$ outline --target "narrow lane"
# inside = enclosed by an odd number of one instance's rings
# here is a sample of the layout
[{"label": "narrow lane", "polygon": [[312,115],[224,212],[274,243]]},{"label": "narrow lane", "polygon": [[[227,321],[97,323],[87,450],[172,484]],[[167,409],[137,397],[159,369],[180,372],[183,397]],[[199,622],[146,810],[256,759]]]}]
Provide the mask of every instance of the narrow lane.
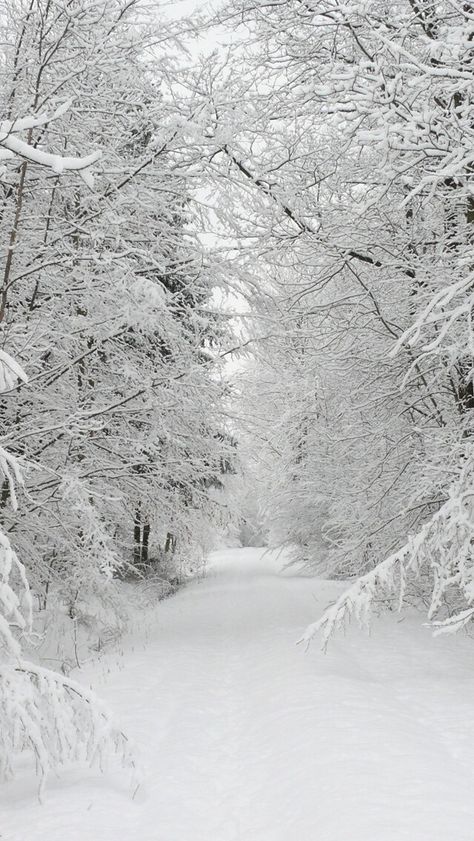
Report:
[{"label": "narrow lane", "polygon": [[333,599],[342,585],[280,573],[278,558],[255,548],[214,552],[208,575],[159,605],[148,641],[129,642],[123,655],[107,658],[82,675],[116,711],[139,748],[144,778],[133,801],[128,780],[113,765],[103,777],[90,770],[73,769],[50,783],[45,805],[33,801],[34,779],[24,777],[2,789],[0,805],[0,841],[404,841],[473,840],[474,727],[472,711],[474,642],[466,638],[433,640],[416,616],[400,622],[393,615],[380,620],[371,638],[353,628],[323,656],[315,646],[307,653],[294,645],[302,629]]}]

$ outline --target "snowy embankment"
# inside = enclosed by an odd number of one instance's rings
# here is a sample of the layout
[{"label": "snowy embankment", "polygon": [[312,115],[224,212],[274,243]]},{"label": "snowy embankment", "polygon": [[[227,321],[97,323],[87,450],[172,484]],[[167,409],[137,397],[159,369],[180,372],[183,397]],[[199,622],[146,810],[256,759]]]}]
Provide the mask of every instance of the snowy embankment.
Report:
[{"label": "snowy embankment", "polygon": [[352,628],[344,639],[336,639],[324,656],[315,645],[307,652],[294,644],[303,630],[341,590],[341,584],[279,574],[278,559],[258,548],[214,552],[209,575],[157,606],[156,621],[147,638],[128,642],[122,655],[109,656],[75,677],[91,684],[114,709],[139,750],[143,780],[133,800],[130,793],[134,783],[112,766],[105,774],[77,768],[50,782],[43,807],[34,799],[35,779],[24,776],[0,789],[0,841],[376,841],[471,841],[474,837],[474,672],[474,642],[465,637],[433,639],[419,618],[391,615],[377,621],[371,638]]}]

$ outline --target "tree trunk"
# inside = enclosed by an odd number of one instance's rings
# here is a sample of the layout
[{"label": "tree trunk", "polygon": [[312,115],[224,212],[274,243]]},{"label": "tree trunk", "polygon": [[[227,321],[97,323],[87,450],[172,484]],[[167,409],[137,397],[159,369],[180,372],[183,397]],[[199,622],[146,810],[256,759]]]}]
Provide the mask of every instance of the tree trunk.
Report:
[{"label": "tree trunk", "polygon": [[140,564],[141,560],[142,551],[141,530],[141,508],[139,503],[135,511],[134,530],[134,547],[133,556],[135,565]]},{"label": "tree trunk", "polygon": [[147,564],[148,562],[149,539],[150,533],[150,526],[149,522],[145,522],[143,527],[143,531],[141,551],[141,560],[142,564]]},{"label": "tree trunk", "polygon": [[170,532],[168,532],[166,537],[165,548],[165,553],[174,554],[176,547],[176,537]]}]

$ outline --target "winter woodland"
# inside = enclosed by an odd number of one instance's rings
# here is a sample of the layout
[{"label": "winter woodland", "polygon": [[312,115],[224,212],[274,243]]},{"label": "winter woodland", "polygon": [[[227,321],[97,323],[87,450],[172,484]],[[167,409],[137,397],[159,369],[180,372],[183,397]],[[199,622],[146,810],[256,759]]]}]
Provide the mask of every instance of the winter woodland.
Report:
[{"label": "winter woodland", "polygon": [[366,625],[373,614],[416,609],[429,637],[460,631],[452,647],[465,645],[474,620],[474,324],[474,3],[451,0],[284,0],[274,3],[234,0],[183,10],[140,0],[1,0],[0,226],[2,249],[0,304],[1,479],[0,588],[0,772],[6,780],[34,765],[42,794],[49,772],[116,752],[133,771],[136,761],[126,730],[74,671],[117,646],[144,613],[165,610],[182,586],[206,573],[205,556],[218,544],[281,549],[287,572],[311,589],[318,578],[335,580],[337,596],[300,620],[299,637],[324,648],[351,617]]}]

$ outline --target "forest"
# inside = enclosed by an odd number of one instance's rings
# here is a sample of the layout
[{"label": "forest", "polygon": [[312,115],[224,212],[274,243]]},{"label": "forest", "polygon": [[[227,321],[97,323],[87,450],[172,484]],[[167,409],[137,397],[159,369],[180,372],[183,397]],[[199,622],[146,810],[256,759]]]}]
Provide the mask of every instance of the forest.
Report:
[{"label": "forest", "polygon": [[39,779],[40,797],[51,773],[114,751],[132,768],[136,760],[125,728],[75,671],[122,645],[141,614],[163,610],[206,573],[208,552],[223,545],[280,550],[285,570],[311,589],[318,579],[335,581],[334,599],[304,616],[294,638],[331,650],[331,639],[353,619],[365,626],[382,613],[414,610],[434,649],[438,637],[455,633],[452,652],[471,644],[474,609],[474,309],[474,3],[451,0],[224,0],[211,6],[135,0],[1,0],[0,230],[1,234],[0,347],[0,775],[4,781],[23,773],[25,757]]}]

